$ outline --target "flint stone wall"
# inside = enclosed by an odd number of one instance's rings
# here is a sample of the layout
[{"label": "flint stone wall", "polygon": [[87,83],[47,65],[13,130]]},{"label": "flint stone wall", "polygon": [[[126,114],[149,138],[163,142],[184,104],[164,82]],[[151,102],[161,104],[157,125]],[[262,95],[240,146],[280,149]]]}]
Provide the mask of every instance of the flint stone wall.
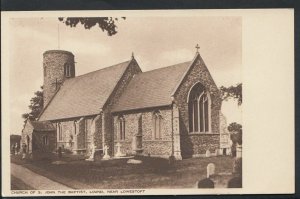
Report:
[{"label": "flint stone wall", "polygon": [[[179,87],[177,91],[174,96],[175,102],[179,109],[180,123],[180,130],[181,138],[180,142],[181,148],[181,152],[183,157],[190,157],[204,152],[208,149],[213,152],[217,148],[219,147],[219,133],[220,129],[219,120],[219,112],[221,108],[221,102],[220,93],[211,76],[206,66],[201,57],[198,57],[193,66],[189,71],[185,78]],[[198,135],[193,135],[189,133],[189,126],[188,103],[188,96],[190,89],[199,81],[206,89],[210,93],[211,101],[211,125],[209,135],[203,133]]]}]

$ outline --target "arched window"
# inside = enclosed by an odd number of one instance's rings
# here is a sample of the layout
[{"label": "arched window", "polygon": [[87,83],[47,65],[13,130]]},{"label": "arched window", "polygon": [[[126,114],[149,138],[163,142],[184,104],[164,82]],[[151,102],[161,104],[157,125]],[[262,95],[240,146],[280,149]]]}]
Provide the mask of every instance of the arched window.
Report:
[{"label": "arched window", "polygon": [[58,141],[62,141],[62,128],[61,123],[57,123],[57,131],[58,137]]},{"label": "arched window", "polygon": [[44,146],[47,146],[49,144],[48,137],[49,136],[43,136],[43,142]]},{"label": "arched window", "polygon": [[70,77],[71,75],[71,65],[69,63],[65,63],[64,66],[64,74],[66,77]]},{"label": "arched window", "polygon": [[210,128],[210,98],[209,93],[205,90],[204,86],[199,83],[197,83],[191,90],[189,94],[188,104],[189,114],[189,131],[192,132],[209,132]]},{"label": "arched window", "polygon": [[154,133],[154,137],[155,139],[159,139],[163,136],[161,135],[162,127],[161,129],[162,123],[162,117],[159,111],[155,111],[153,114],[153,121]]},{"label": "arched window", "polygon": [[122,115],[120,118],[119,116],[119,139],[121,140],[125,140],[125,119]]}]

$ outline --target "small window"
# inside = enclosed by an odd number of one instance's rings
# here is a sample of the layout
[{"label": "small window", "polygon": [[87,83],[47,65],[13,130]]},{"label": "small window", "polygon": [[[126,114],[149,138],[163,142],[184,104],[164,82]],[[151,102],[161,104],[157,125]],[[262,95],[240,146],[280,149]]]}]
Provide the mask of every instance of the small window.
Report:
[{"label": "small window", "polygon": [[57,123],[58,139],[60,141],[62,141],[62,127],[60,123]]},{"label": "small window", "polygon": [[161,137],[162,126],[161,128],[162,124],[162,117],[159,111],[155,111],[153,115],[154,123],[153,121],[154,129],[154,138],[157,139],[161,139],[162,135]]},{"label": "small window", "polygon": [[68,63],[67,62],[64,66],[64,74],[66,77],[70,77],[71,75],[71,65]]},{"label": "small window", "polygon": [[121,140],[125,140],[125,120],[123,116],[122,116],[120,117],[119,118],[119,139]]},{"label": "small window", "polygon": [[46,147],[49,143],[48,138],[48,136],[43,136],[43,143]]}]

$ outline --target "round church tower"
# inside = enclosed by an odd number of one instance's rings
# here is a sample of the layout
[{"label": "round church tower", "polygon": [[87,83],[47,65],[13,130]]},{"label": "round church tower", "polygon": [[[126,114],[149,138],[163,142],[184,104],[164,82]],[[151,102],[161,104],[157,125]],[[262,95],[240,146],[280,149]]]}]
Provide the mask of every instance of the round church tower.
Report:
[{"label": "round church tower", "polygon": [[75,66],[74,55],[70,52],[62,50],[51,50],[44,52],[43,57],[44,81],[43,90],[44,94],[43,95],[44,107],[48,104],[51,99],[65,79],[75,77]]}]

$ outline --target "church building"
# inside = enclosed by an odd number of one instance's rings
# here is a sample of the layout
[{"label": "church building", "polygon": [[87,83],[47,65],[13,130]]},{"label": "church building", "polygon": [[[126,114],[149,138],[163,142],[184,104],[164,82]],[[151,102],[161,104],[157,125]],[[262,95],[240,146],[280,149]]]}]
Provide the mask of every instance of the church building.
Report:
[{"label": "church building", "polygon": [[199,156],[204,156],[208,153],[215,155],[220,148],[220,111],[222,102],[219,91],[206,65],[198,52],[192,60],[186,62],[149,71],[143,72],[134,57],[127,61],[76,77],[74,56],[71,52],[60,50],[50,50],[43,53],[43,63],[44,79],[43,92],[44,108],[37,121],[42,123],[49,122],[54,126],[56,139],[55,148],[61,147],[69,150],[75,154],[84,154],[89,155],[93,149],[97,151],[103,151],[106,147],[110,157],[136,155],[167,158],[173,156],[177,159]]}]

